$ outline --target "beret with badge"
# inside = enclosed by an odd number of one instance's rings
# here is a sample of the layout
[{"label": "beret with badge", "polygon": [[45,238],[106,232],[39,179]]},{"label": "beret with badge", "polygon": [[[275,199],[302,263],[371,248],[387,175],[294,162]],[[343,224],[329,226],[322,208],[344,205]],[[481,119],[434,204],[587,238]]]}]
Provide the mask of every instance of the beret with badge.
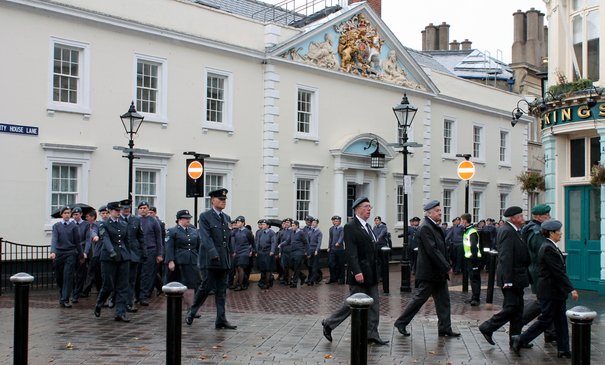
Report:
[{"label": "beret with badge", "polygon": [[504,212],[503,215],[508,218],[516,215],[522,213],[522,208],[517,206],[510,206],[512,207],[508,207]]},{"label": "beret with badge", "polygon": [[545,221],[541,224],[541,229],[547,231],[558,231],[561,229],[562,225],[563,224],[559,221],[554,219],[550,219]]}]

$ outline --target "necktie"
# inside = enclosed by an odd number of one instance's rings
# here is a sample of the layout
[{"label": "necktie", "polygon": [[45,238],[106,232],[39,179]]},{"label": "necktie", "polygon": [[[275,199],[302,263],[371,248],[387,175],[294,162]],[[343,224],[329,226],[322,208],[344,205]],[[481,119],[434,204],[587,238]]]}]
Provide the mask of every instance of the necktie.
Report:
[{"label": "necktie", "polygon": [[366,231],[367,231],[369,235],[372,240],[372,241],[376,241],[375,240],[374,236],[368,224],[365,225]]},{"label": "necktie", "polygon": [[221,222],[222,223],[226,222],[224,220],[224,216],[222,212],[220,212],[219,215]]}]

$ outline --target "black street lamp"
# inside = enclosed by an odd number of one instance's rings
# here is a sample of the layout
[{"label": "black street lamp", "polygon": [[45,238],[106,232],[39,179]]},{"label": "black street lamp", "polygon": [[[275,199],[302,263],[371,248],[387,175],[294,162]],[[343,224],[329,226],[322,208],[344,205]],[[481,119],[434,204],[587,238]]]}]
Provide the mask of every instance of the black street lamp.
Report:
[{"label": "black street lamp", "polygon": [[133,160],[136,158],[134,154],[134,142],[133,138],[137,133],[142,124],[144,117],[137,113],[133,102],[132,101],[129,110],[124,114],[120,116],[123,125],[125,130],[129,137],[129,149],[124,149],[121,151],[129,153],[125,156],[129,160],[128,191],[128,199],[133,203],[133,198],[132,194],[133,190],[132,186],[133,184]]},{"label": "black street lamp", "polygon": [[[397,119],[398,125],[402,131],[400,144],[402,148],[401,152],[403,155],[403,213],[403,249],[402,258],[400,263],[401,269],[401,281],[400,292],[411,292],[411,275],[410,262],[408,252],[408,201],[406,185],[406,180],[408,172],[407,167],[407,158],[409,153],[408,148],[413,145],[408,144],[408,130],[411,126],[416,113],[418,109],[409,103],[406,93],[404,93],[401,103],[393,107],[393,111]],[[419,144],[413,144],[414,147],[419,147]]]},{"label": "black street lamp", "polygon": [[365,150],[369,149],[374,143],[376,144],[376,148],[370,155],[370,167],[376,169],[380,168],[384,168],[385,160],[385,154],[381,152],[380,152],[378,139],[374,138],[374,139],[370,140],[368,144],[364,149]]}]

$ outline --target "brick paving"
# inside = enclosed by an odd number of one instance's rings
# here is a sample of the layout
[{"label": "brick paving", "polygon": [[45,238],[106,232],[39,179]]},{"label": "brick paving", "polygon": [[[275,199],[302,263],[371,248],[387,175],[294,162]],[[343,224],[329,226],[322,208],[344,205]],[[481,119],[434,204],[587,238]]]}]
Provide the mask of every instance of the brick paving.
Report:
[{"label": "brick paving", "polygon": [[[350,364],[350,321],[346,321],[333,332],[334,342],[330,343],[323,338],[321,320],[341,304],[348,294],[348,286],[323,284],[311,287],[306,286],[293,289],[278,284],[270,290],[261,290],[253,284],[248,291],[228,292],[227,311],[229,321],[239,326],[236,331],[214,330],[214,304],[212,296],[201,309],[202,318],[195,320],[192,326],[183,325],[182,346],[182,364]],[[138,313],[130,314],[131,323],[114,322],[112,310],[104,308],[100,318],[95,318],[92,313],[94,298],[82,299],[70,309],[60,309],[55,291],[32,291],[30,295],[29,364],[165,364],[166,297],[153,297],[150,307],[141,307]],[[494,304],[471,307],[464,303],[469,294],[461,292],[460,275],[453,278],[450,289],[452,304],[452,320],[454,329],[462,333],[460,338],[438,338],[434,306],[430,299],[410,325],[412,337],[403,337],[393,328],[393,323],[411,297],[409,293],[399,294],[399,265],[392,265],[390,274],[391,294],[381,296],[381,320],[379,330],[382,338],[391,341],[388,346],[369,345],[368,350],[368,364],[419,364],[434,365],[517,364],[521,365],[554,364],[568,364],[570,360],[556,358],[556,345],[544,343],[542,336],[535,340],[533,349],[522,351],[521,357],[517,357],[508,347],[508,336],[504,329],[494,334],[495,346],[489,345],[478,331],[478,324],[499,310],[502,299],[499,289],[495,291]],[[592,327],[591,356],[592,364],[604,364],[605,334],[603,323],[605,303],[595,292],[581,292],[580,302],[568,303],[568,307],[584,304],[599,314]],[[13,364],[13,293],[4,293],[0,298],[0,364]]]}]

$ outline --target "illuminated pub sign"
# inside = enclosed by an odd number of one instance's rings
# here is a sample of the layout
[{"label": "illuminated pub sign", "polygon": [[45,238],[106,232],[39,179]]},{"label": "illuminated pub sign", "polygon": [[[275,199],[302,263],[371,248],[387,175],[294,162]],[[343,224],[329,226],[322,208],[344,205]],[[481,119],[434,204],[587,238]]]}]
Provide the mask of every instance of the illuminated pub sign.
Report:
[{"label": "illuminated pub sign", "polygon": [[540,117],[541,130],[548,127],[592,120],[596,120],[596,118],[605,118],[605,103],[599,103],[592,108],[590,108],[585,104],[584,104],[554,109]]}]

